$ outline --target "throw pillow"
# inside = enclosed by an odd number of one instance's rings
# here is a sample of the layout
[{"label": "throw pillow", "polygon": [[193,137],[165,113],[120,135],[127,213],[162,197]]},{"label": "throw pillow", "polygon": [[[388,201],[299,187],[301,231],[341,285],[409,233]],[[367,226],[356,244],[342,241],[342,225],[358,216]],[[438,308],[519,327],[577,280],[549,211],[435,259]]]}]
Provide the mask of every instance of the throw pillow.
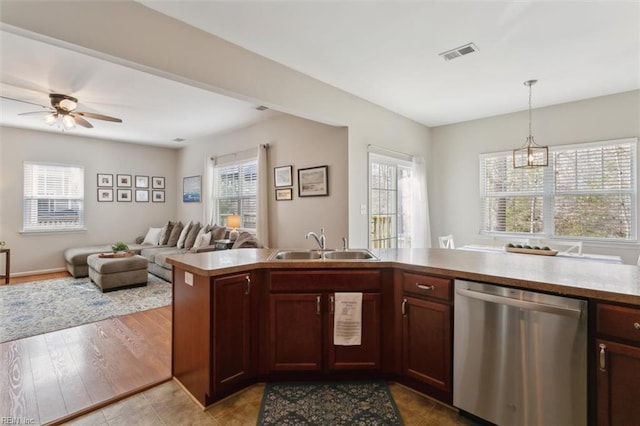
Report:
[{"label": "throw pillow", "polygon": [[184,248],[184,243],[192,223],[191,221],[190,221],[185,224],[183,229],[176,244],[177,248]]},{"label": "throw pillow", "polygon": [[180,235],[183,229],[183,225],[180,221],[173,226],[173,227],[169,238],[166,244],[169,246],[176,246]]},{"label": "throw pillow", "polygon": [[199,248],[204,247],[211,244],[211,232],[209,231],[199,236],[193,246],[190,250],[195,253]]},{"label": "throw pillow", "polygon": [[244,248],[260,248],[262,247],[259,243],[257,239],[251,234],[247,232],[241,232],[240,234],[234,243],[231,249]]},{"label": "throw pillow", "polygon": [[211,229],[212,228],[208,225],[206,225],[202,227],[196,236],[194,243],[194,246],[196,243],[202,235],[210,231]]},{"label": "throw pillow", "polygon": [[198,234],[201,228],[200,222],[196,222],[198,223],[193,224],[189,230],[184,242],[184,248],[186,249],[190,249],[194,244],[196,237]]},{"label": "throw pillow", "polygon": [[169,238],[174,224],[170,221],[168,221],[162,228],[162,230],[159,239],[159,245],[166,245]]},{"label": "throw pillow", "polygon": [[142,243],[142,245],[158,245],[159,243],[159,239],[162,228],[156,228],[150,227]]},{"label": "throw pillow", "polygon": [[211,241],[214,241],[224,239],[226,232],[226,228],[214,224],[211,229],[211,233],[212,233],[211,237]]}]

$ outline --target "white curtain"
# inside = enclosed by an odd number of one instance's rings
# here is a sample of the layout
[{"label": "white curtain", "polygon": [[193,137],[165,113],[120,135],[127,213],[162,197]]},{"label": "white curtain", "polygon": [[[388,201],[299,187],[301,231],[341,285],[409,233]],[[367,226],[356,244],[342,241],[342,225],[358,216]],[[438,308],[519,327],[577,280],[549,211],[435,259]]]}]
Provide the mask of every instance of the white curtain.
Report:
[{"label": "white curtain", "polygon": [[431,248],[431,241],[427,192],[427,183],[425,162],[423,157],[417,156],[412,156],[412,163],[413,186],[412,199],[413,208],[412,221],[412,228],[413,232],[411,244],[412,248]]},{"label": "white curtain", "polygon": [[265,247],[270,247],[269,224],[269,220],[268,216],[269,208],[268,204],[269,200],[268,191],[268,144],[264,144],[259,146],[257,159],[258,167],[257,207],[256,233],[256,237],[261,244]]},{"label": "white curtain", "polygon": [[216,162],[215,158],[207,157],[204,160],[203,196],[203,224],[213,225],[217,216],[215,199],[214,196],[214,169]]}]

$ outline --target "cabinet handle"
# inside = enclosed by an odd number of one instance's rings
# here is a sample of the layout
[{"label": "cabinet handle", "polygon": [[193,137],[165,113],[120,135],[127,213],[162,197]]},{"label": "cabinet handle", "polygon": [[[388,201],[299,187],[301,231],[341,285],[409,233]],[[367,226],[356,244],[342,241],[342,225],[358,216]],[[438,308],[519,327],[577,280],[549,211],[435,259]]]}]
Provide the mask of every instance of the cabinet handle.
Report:
[{"label": "cabinet handle", "polygon": [[418,289],[431,291],[435,289],[435,286],[433,285],[424,285],[417,283],[416,282],[416,286]]},{"label": "cabinet handle", "polygon": [[330,314],[333,315],[335,310],[335,300],[334,296],[330,296]]},{"label": "cabinet handle", "polygon": [[251,284],[251,280],[249,276],[248,275],[245,277],[246,281],[245,295],[249,295],[250,294]]},{"label": "cabinet handle", "polygon": [[640,324],[639,322],[635,322],[634,325],[633,325],[636,330],[640,330]]},{"label": "cabinet handle", "polygon": [[402,302],[401,308],[402,316],[405,316],[406,318],[406,308],[407,300],[405,297]]},{"label": "cabinet handle", "polygon": [[606,354],[605,349],[606,351],[606,345],[604,344],[600,344],[599,347],[600,348],[599,355],[599,366],[601,371],[606,371]]},{"label": "cabinet handle", "polygon": [[316,314],[319,315],[321,314],[321,296],[317,296],[316,299]]}]

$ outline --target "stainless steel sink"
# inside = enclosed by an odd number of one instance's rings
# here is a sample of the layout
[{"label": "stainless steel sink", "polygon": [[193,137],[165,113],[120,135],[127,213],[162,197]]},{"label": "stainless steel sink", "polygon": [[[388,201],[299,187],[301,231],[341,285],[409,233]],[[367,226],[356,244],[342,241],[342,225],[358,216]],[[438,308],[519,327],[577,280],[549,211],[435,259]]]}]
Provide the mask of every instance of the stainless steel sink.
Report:
[{"label": "stainless steel sink", "polygon": [[322,258],[321,252],[314,250],[304,250],[300,251],[290,250],[283,250],[276,253],[270,258],[280,260],[318,260]]},{"label": "stainless steel sink", "polygon": [[341,251],[336,251],[328,252],[324,253],[323,258],[327,260],[378,260],[378,257],[376,256],[368,250],[364,249],[351,249],[353,250]]}]

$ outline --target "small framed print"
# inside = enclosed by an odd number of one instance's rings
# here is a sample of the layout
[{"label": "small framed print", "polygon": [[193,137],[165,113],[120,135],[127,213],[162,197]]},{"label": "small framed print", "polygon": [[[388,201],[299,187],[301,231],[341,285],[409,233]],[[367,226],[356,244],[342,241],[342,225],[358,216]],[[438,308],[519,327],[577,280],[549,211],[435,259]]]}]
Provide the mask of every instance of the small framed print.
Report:
[{"label": "small framed print", "polygon": [[136,189],[135,194],[135,201],[138,202],[149,202],[149,191],[147,190]]},{"label": "small framed print", "polygon": [[153,190],[152,193],[152,202],[157,202],[164,203],[165,201],[165,191],[163,190]]},{"label": "small framed print", "polygon": [[113,202],[113,189],[111,188],[105,189],[107,188],[98,188],[97,192],[97,196],[98,202]]},{"label": "small framed print", "polygon": [[201,176],[197,176],[185,177],[183,179],[183,202],[187,203],[190,202],[201,202]]},{"label": "small framed print", "polygon": [[275,191],[276,197],[276,201],[280,201],[291,200],[293,199],[293,189],[291,188],[287,188],[283,189],[276,189]]},{"label": "small framed print", "polygon": [[152,188],[155,189],[165,189],[165,178],[163,177],[154,177],[156,176],[152,177]]},{"label": "small framed print", "polygon": [[288,166],[274,167],[274,183],[276,188],[281,187],[286,187],[294,185],[293,184],[292,171],[292,166]]},{"label": "small framed print", "polygon": [[113,174],[97,174],[97,186],[100,187],[113,187]]},{"label": "small framed print", "polygon": [[328,166],[324,165],[310,168],[298,169],[298,181],[299,197],[322,196],[329,196],[328,181]]},{"label": "small framed print", "polygon": [[120,202],[131,202],[132,200],[132,190],[130,189],[118,189],[117,192],[117,201]]},{"label": "small framed print", "polygon": [[149,188],[149,177],[147,176],[136,176],[135,179],[135,184],[136,188]]},{"label": "small framed print", "polygon": [[117,177],[117,186],[120,187],[132,187],[132,179],[131,175],[118,174]]}]

